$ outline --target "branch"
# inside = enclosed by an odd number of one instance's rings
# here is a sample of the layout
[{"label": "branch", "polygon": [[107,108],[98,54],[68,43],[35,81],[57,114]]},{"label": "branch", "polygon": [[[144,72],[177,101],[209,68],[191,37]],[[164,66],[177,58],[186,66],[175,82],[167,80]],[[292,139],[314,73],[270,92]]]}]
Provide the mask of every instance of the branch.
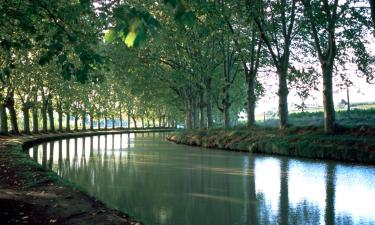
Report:
[{"label": "branch", "polygon": [[319,56],[320,60],[322,60],[324,56],[323,55],[322,50],[320,45],[320,41],[318,36],[318,32],[316,26],[315,20],[313,15],[312,12],[311,4],[310,0],[303,0],[302,2],[305,8],[307,15],[308,15],[311,26],[313,37],[315,42],[315,46]]}]

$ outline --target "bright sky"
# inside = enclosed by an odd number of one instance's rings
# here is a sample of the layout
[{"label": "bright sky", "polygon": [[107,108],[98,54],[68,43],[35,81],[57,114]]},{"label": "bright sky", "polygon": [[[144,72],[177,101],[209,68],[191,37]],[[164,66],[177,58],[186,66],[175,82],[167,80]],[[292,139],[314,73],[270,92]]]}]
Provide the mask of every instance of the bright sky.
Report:
[{"label": "bright sky", "polygon": [[[375,102],[375,85],[366,83],[365,79],[356,78],[354,81],[354,86],[350,88],[350,99],[351,103],[360,102]],[[258,101],[256,110],[256,114],[260,114],[266,111],[270,110],[277,111],[278,101],[277,91],[277,87],[273,86],[264,97]],[[320,91],[318,92],[314,91],[313,93],[315,99],[309,98],[306,102],[307,105],[312,104],[310,105],[323,106],[323,100],[321,87],[319,87]],[[301,102],[300,98],[296,95],[295,91],[291,90],[288,97],[289,110],[292,110],[291,105],[296,104],[300,104]],[[335,87],[334,96],[334,100],[336,106],[342,99],[346,99],[346,90],[341,90]],[[274,78],[276,83],[278,81]]]},{"label": "bright sky", "polygon": [[[359,77],[355,75],[356,71],[356,68],[349,68],[348,73],[352,74],[350,77],[354,84],[350,89],[350,103],[367,102],[375,102],[375,84],[367,84],[365,77]],[[270,110],[277,111],[278,103],[277,88],[277,84],[278,80],[276,75],[270,77],[268,76],[265,78],[261,79],[261,83],[265,84],[266,94],[263,98],[258,101],[256,109],[256,114],[261,114],[266,111]],[[308,105],[323,106],[322,88],[322,84],[318,84],[319,92],[315,91],[311,92],[314,98],[310,98],[304,103]],[[333,97],[336,106],[342,99],[346,99],[346,90],[340,90],[337,86],[336,88],[337,83],[333,82],[334,89],[334,93]],[[290,90],[288,97],[289,111],[293,110],[293,105],[302,103],[294,90]],[[370,36],[369,41],[371,44],[367,45],[369,51],[373,56],[375,53],[375,38]]]}]

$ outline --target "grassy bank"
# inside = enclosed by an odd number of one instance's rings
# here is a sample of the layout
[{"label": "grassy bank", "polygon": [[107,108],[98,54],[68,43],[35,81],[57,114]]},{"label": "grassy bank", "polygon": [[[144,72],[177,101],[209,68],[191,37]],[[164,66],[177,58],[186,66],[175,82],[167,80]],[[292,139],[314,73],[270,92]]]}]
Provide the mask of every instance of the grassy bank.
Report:
[{"label": "grassy bank", "polygon": [[122,130],[87,132],[57,133],[30,135],[10,136],[0,136],[0,218],[1,224],[104,224],[141,224],[124,213],[108,208],[101,202],[83,192],[74,184],[59,177],[54,172],[46,170],[41,166],[30,158],[24,150],[37,143],[65,138],[123,133],[130,132],[146,132],[167,131],[167,129],[153,130],[141,130],[131,131]]},{"label": "grassy bank", "polygon": [[326,135],[321,128],[315,127],[293,127],[281,132],[277,129],[273,128],[259,128],[249,129],[241,128],[225,130],[221,129],[203,130],[204,131],[194,130],[183,130],[169,135],[167,139],[174,142],[189,145],[223,149],[234,151],[239,151],[302,157],[311,158],[336,160],[354,162],[369,164],[375,164],[375,128],[364,126],[343,129],[338,134],[332,135]]}]

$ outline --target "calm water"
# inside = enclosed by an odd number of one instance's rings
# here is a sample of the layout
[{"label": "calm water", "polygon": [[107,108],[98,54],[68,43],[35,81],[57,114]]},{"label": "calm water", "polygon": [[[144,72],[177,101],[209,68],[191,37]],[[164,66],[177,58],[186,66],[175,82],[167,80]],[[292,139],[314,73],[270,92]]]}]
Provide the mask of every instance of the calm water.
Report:
[{"label": "calm water", "polygon": [[375,224],[375,167],[357,166],[328,162],[303,160],[284,157],[277,157],[203,149],[174,144],[164,141],[164,134],[148,133],[144,134],[123,134],[71,139],[49,142],[31,148],[29,153],[34,160],[65,178],[74,182],[110,206],[126,212],[147,224],[179,225],[190,224],[198,225],[267,224],[346,224]]}]

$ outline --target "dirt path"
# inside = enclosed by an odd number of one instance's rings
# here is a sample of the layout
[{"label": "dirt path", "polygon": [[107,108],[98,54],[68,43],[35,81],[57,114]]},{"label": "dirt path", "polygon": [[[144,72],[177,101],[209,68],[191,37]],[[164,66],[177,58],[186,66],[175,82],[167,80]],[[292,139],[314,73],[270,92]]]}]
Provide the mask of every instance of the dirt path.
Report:
[{"label": "dirt path", "polygon": [[[34,141],[41,137],[45,139],[55,139],[59,134],[46,134],[35,136],[18,136],[0,137],[0,224],[33,224],[37,225],[52,224],[118,224],[142,224],[128,217],[129,216],[116,210],[110,209],[100,202],[72,187],[60,178],[53,172],[45,170],[22,151],[22,144],[26,142]],[[76,134],[70,134],[75,136]]]}]

